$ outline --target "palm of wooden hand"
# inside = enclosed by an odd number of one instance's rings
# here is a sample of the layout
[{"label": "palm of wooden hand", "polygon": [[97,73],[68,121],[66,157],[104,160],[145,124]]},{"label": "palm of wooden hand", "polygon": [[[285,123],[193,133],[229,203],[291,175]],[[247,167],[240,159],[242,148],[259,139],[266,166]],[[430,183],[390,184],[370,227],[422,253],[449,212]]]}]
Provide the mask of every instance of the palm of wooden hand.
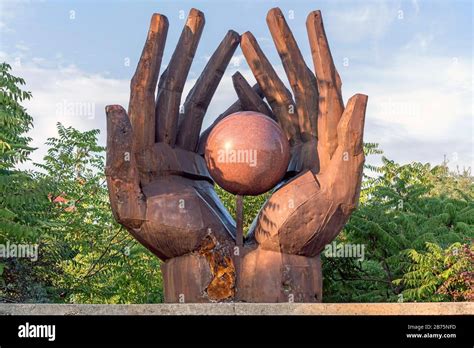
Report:
[{"label": "palm of wooden hand", "polygon": [[[213,54],[201,75],[188,95],[184,104],[184,111],[180,106],[182,92],[204,25],[204,14],[192,8],[167,69],[160,77],[156,99],[155,92],[167,34],[168,22],[166,17],[159,14],[153,14],[147,39],[135,74],[131,82],[131,92],[128,115],[120,105],[107,106],[107,163],[106,172],[111,206],[117,221],[126,227],[136,239],[161,259],[166,261],[164,271],[171,281],[180,277],[173,274],[175,269],[179,272],[180,266],[174,267],[176,263],[180,264],[180,257],[194,252],[207,257],[216,256],[207,263],[200,257],[193,266],[184,259],[182,268],[209,267],[210,263],[217,269],[224,270],[231,279],[216,297],[225,297],[233,294],[234,269],[229,255],[235,233],[235,223],[217,196],[203,158],[196,151],[198,146],[200,129],[207,108],[227,66],[241,38],[236,32],[229,31]],[[208,285],[211,274],[207,274],[202,281]],[[168,292],[173,291],[164,274]]]},{"label": "palm of wooden hand", "polygon": [[153,16],[146,44],[132,82],[128,117],[124,109],[116,105],[107,107],[107,175],[110,198],[115,217],[144,245],[165,262],[163,268],[166,302],[197,302],[234,299],[251,302],[317,301],[321,299],[321,281],[319,253],[340,231],[357,203],[363,163],[362,134],[367,97],[362,95],[351,97],[344,111],[340,89],[341,84],[330,54],[319,11],[309,14],[307,25],[317,77],[307,68],[290,30],[278,8],[269,12],[267,20],[295,97],[286,89],[250,33],[245,33],[241,39],[242,50],[271,109],[262,100],[257,87],[252,90],[240,74],[234,75],[234,84],[240,101],[229,108],[221,117],[241,109],[258,111],[268,114],[280,123],[292,146],[292,158],[289,170],[290,180],[279,187],[266,202],[254,224],[243,251],[234,249],[235,224],[218,199],[200,153],[210,129],[199,135],[203,117],[223,73],[239,41],[239,36],[230,30],[210,60],[185,102],[183,115],[179,113],[181,93],[204,25],[203,13],[192,9],[170,63],[161,77],[155,101],[155,90],[168,26],[166,17],[157,14]]},{"label": "palm of wooden hand", "polygon": [[292,143],[292,158],[289,169],[297,175],[276,191],[265,204],[252,231],[257,242],[265,249],[312,257],[318,255],[327,243],[331,242],[343,227],[358,201],[364,157],[363,152],[363,128],[367,96],[358,94],[350,99],[345,109],[342,100],[340,79],[333,62],[325,34],[320,11],[315,11],[308,16],[307,27],[317,78],[306,65],[295,40],[280,10],[276,8],[269,11],[267,18],[268,25],[295,97],[295,101],[275,72],[250,32],[243,34],[241,41],[242,51],[277,119]]}]

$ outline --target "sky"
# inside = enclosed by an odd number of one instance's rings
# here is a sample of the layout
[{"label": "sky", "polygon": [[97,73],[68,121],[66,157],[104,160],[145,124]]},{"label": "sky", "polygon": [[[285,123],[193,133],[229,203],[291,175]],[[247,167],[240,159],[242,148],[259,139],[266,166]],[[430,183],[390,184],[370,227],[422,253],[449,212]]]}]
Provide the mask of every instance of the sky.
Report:
[{"label": "sky", "polygon": [[[33,161],[40,162],[47,150],[44,144],[47,138],[56,136],[56,122],[82,130],[101,129],[100,143],[105,144],[105,106],[111,104],[128,105],[129,86],[146,37],[151,16],[155,12],[166,15],[170,23],[161,72],[165,68],[174,49],[189,10],[194,7],[205,13],[206,23],[186,85],[183,100],[215,49],[229,29],[242,33],[251,30],[285,84],[287,80],[265,21],[267,10],[277,6],[283,11],[309,67],[313,68],[305,25],[307,13],[321,9],[334,61],[343,82],[343,96],[345,103],[355,92],[369,95],[364,141],[379,143],[387,157],[401,163],[418,162],[438,164],[446,158],[451,169],[474,167],[473,116],[473,6],[471,0],[349,1],[267,1],[261,0],[201,1],[86,1],[20,1],[0,0],[0,61],[12,64],[13,74],[26,80],[26,89],[32,92],[33,98],[23,104],[34,119],[34,128],[29,134],[33,139],[31,145],[38,148],[31,156]],[[203,130],[237,98],[232,86],[231,75],[239,70],[253,85],[255,81],[238,47],[204,119]]]}]

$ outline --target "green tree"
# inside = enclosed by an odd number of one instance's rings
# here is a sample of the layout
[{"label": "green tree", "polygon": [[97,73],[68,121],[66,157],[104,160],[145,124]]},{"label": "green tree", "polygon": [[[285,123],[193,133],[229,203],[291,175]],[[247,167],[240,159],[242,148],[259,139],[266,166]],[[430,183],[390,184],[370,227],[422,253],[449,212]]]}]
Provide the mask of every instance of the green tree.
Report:
[{"label": "green tree", "polygon": [[[48,203],[43,188],[37,184],[31,172],[18,170],[14,167],[19,163],[25,162],[33,149],[29,146],[30,138],[25,135],[32,128],[32,118],[20,103],[31,98],[31,93],[21,89],[25,84],[24,80],[10,74],[11,66],[3,62],[0,66],[0,244],[5,248],[12,244],[34,244],[38,241],[45,218],[45,213]],[[44,290],[38,285],[32,262],[26,259],[0,257],[0,301],[21,301],[30,298],[38,298],[44,296]]]},{"label": "green tree", "polygon": [[[244,236],[248,233],[250,227],[254,219],[258,214],[260,209],[270,194],[270,192],[255,196],[247,196],[243,197],[243,224]],[[221,201],[226,208],[232,216],[236,219],[236,196],[226,191],[220,187],[216,185],[216,192],[219,196]]]},{"label": "green tree", "polygon": [[401,295],[404,289],[404,283],[394,281],[402,277],[411,264],[405,251],[410,248],[421,252],[426,251],[426,242],[435,243],[444,249],[453,243],[470,243],[474,235],[474,206],[473,201],[474,189],[471,177],[449,172],[445,165],[432,167],[428,164],[413,163],[400,165],[383,157],[383,165],[378,168],[380,175],[372,180],[371,185],[365,187],[361,194],[361,204],[337,240],[343,243],[360,244],[365,246],[365,260],[325,258],[325,288],[326,300],[333,301],[361,302],[394,301],[404,299]]},{"label": "green tree", "polygon": [[16,163],[26,161],[33,148],[28,146],[31,139],[25,135],[33,125],[33,120],[24,107],[20,103],[31,98],[31,93],[20,88],[26,83],[22,78],[16,77],[10,74],[11,66],[6,63],[1,63],[0,66],[0,169],[11,169]]},{"label": "green tree", "polygon": [[410,264],[407,268],[407,272],[403,274],[402,278],[395,280],[393,284],[400,284],[404,286],[402,294],[405,300],[410,301],[474,301],[474,271],[473,267],[474,253],[474,247],[467,244],[455,243],[444,249],[438,245],[433,243],[426,243],[427,252],[419,252],[414,249],[409,249],[406,253],[410,260]]},{"label": "green tree", "polygon": [[159,260],[135,241],[125,229],[114,221],[109,204],[104,172],[104,148],[97,145],[98,130],[81,132],[73,128],[58,124],[58,137],[48,139],[49,150],[42,163],[37,165],[42,169],[43,174],[38,174],[38,180],[49,187],[49,197],[52,205],[49,230],[42,237],[41,267],[38,271],[46,282],[56,289],[53,300],[75,303],[131,303],[160,302],[162,298],[161,274]]},{"label": "green tree", "polygon": [[[16,258],[0,258],[0,302],[133,303],[162,302],[162,283],[159,260],[134,240],[126,230],[115,222],[110,209],[104,174],[104,148],[97,144],[98,129],[84,132],[58,124],[58,136],[47,140],[48,152],[36,171],[17,170],[16,165],[25,162],[33,149],[29,145],[31,139],[26,135],[32,126],[32,118],[21,104],[31,98],[31,93],[22,90],[25,81],[10,74],[10,65],[2,63],[0,69],[0,246],[7,243],[39,245],[38,261]],[[473,301],[472,240],[474,236],[474,185],[470,170],[451,172],[445,163],[433,167],[429,164],[414,163],[402,165],[382,157],[382,166],[366,165],[359,207],[337,239],[338,243],[360,244],[365,246],[364,259],[327,257],[323,254],[325,302],[442,301]],[[244,231],[248,230],[268,194],[244,198]],[[217,191],[230,213],[235,216],[235,197],[217,187]],[[366,156],[383,154],[376,143],[366,143],[365,148]]]}]

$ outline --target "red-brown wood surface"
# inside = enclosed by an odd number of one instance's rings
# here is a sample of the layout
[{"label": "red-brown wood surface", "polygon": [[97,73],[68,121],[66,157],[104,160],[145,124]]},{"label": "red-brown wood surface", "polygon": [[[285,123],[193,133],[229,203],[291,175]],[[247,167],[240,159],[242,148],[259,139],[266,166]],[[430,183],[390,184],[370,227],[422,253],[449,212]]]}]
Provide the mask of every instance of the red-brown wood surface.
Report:
[{"label": "red-brown wood surface", "polygon": [[[332,59],[320,12],[314,11],[309,14],[306,24],[315,72],[308,68],[280,9],[269,10],[267,22],[293,93],[287,89],[251,33],[247,32],[241,36],[230,30],[217,48],[186,100],[183,114],[179,114],[181,95],[204,25],[204,14],[192,8],[170,62],[159,80],[156,101],[155,94],[168,28],[166,16],[154,13],[142,54],[132,81],[128,113],[119,105],[107,106],[107,158],[106,173],[111,205],[115,218],[141,243],[162,260],[165,302],[245,301],[250,302],[318,302],[322,300],[322,281],[320,253],[339,233],[358,203],[364,159],[363,148],[363,133],[367,96],[356,93],[344,107],[341,91],[341,81]],[[236,250],[236,224],[218,198],[202,157],[208,135],[218,121],[235,112],[243,110],[262,112],[277,120],[291,144],[291,159],[285,179],[270,196],[259,212],[242,246]],[[251,88],[240,73],[234,74],[233,83],[239,99],[220,115],[210,127],[200,134],[203,117],[239,41],[246,60],[258,84]]]},{"label": "red-brown wood surface", "polygon": [[201,75],[188,95],[184,104],[184,111],[180,121],[177,141],[177,145],[185,150],[195,151],[198,144],[201,126],[207,109],[231,58],[240,41],[240,36],[234,31],[230,30],[224,38],[214,53],[209,60]]},{"label": "red-brown wood surface", "polygon": [[164,142],[171,145],[175,144],[178,127],[177,126],[178,121],[181,97],[186,80],[205,24],[204,14],[197,9],[191,9],[177,45],[167,68],[160,78],[156,101],[156,109],[155,113],[157,118],[155,136],[156,142]]}]

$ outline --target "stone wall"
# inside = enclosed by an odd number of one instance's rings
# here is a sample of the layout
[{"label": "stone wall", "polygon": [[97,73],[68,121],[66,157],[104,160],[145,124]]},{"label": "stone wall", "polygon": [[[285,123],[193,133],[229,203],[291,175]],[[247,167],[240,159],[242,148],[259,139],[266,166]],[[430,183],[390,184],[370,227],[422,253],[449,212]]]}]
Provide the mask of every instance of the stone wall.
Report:
[{"label": "stone wall", "polygon": [[271,304],[239,303],[191,304],[164,304],[98,305],[50,304],[0,304],[0,315],[474,315],[474,302],[450,303],[326,303],[312,304],[290,303]]}]

